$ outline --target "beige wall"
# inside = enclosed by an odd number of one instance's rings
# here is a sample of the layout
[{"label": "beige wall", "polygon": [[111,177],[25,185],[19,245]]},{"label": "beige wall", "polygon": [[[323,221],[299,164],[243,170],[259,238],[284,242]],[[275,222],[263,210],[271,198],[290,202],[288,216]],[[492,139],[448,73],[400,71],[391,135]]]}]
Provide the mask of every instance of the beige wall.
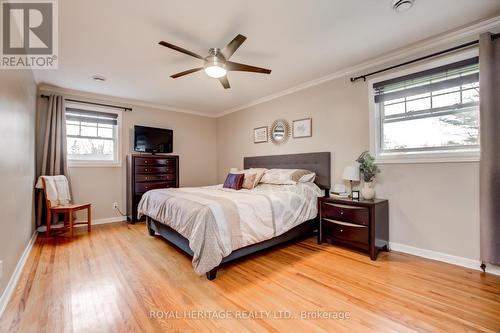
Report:
[{"label": "beige wall", "polygon": [[[217,119],[217,141],[218,181],[222,182],[230,167],[242,167],[242,157],[248,156],[321,151],[330,151],[332,155],[332,166],[333,184],[342,182],[341,175],[344,166],[353,164],[357,156],[364,150],[369,149],[369,137],[368,84],[361,82],[351,84],[348,77],[344,77],[221,117]],[[382,172],[378,179],[377,192],[379,197],[390,199],[390,241],[406,245],[472,259],[479,258],[479,204],[478,163],[435,163],[433,164],[398,164],[381,166]],[[311,138],[292,139],[283,146],[276,146],[271,143],[253,144],[253,127],[270,126],[275,119],[282,118],[290,121],[306,117],[313,117],[313,134]]]},{"label": "beige wall", "polygon": [[0,194],[0,259],[3,263],[3,274],[0,280],[0,296],[3,292],[21,256],[34,232],[33,211],[33,191],[35,172],[35,115],[36,87],[31,70],[0,70],[0,183],[2,187]]},{"label": "beige wall", "polygon": [[[132,153],[133,147],[133,125],[142,125],[174,129],[174,154],[180,155],[180,186],[210,185],[216,183],[216,120],[212,118],[131,104],[126,101],[115,99],[113,103],[121,104],[133,108],[133,112],[123,112],[122,129],[122,167],[70,167],[70,178],[75,202],[91,202],[93,206],[93,219],[102,219],[118,217],[112,208],[113,202],[118,202],[121,211],[125,213],[126,209],[126,169],[125,165],[126,155]],[[65,91],[64,95],[69,98],[77,98],[92,101],[102,101],[102,96],[85,94],[83,96],[73,91]],[[46,100],[39,98],[39,108],[42,113],[45,108]],[[47,94],[50,89],[42,88]]]},{"label": "beige wall", "polygon": [[[217,119],[218,178],[219,182],[223,181],[230,167],[242,167],[243,157],[249,156],[309,152],[331,151],[332,155],[332,175],[334,179],[340,179],[344,166],[353,162],[360,152],[369,148],[368,137],[367,97],[362,97],[367,89],[362,85],[349,85],[349,90],[344,79],[334,81],[273,100]],[[303,118],[313,117],[313,136],[309,138],[291,139],[283,146],[277,146],[269,142],[253,144],[253,128],[263,126],[270,126],[275,119],[282,118],[290,121]]]}]

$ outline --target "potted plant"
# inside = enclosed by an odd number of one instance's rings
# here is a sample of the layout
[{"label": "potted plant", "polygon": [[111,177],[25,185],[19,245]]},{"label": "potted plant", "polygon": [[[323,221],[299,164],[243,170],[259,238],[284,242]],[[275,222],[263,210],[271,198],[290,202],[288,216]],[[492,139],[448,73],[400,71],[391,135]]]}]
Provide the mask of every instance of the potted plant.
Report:
[{"label": "potted plant", "polygon": [[375,161],[374,157],[370,155],[369,151],[365,151],[358,157],[356,161],[360,164],[360,173],[363,175],[364,185],[361,191],[362,196],[366,199],[370,200],[375,197],[375,192],[374,188],[375,182],[375,177],[377,173],[380,173],[380,169],[378,167],[374,162]]}]

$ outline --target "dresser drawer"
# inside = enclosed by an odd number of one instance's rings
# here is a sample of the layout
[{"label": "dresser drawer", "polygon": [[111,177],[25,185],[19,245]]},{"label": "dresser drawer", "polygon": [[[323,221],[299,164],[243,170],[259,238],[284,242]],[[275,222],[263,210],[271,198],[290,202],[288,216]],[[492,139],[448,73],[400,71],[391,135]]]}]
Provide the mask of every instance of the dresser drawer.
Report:
[{"label": "dresser drawer", "polygon": [[337,239],[342,241],[351,242],[367,245],[369,244],[369,231],[367,226],[364,226],[326,218],[323,218],[322,225],[325,230],[325,237],[331,236],[334,240]]},{"label": "dresser drawer", "polygon": [[136,158],[135,159],[135,165],[138,166],[175,166],[175,159],[169,158],[154,158],[142,157],[138,157]]},{"label": "dresser drawer", "polygon": [[[168,167],[148,166],[138,166],[135,169],[137,174],[138,173],[147,174],[162,173],[168,173],[170,168]],[[171,168],[172,172],[176,170]]]},{"label": "dresser drawer", "polygon": [[176,179],[176,175],[174,174],[137,174],[135,177],[135,181],[138,182],[143,182],[162,181],[175,181]]},{"label": "dresser drawer", "polygon": [[175,187],[175,182],[147,182],[145,183],[136,183],[135,186],[135,192],[138,193],[142,193],[146,192],[150,190],[157,189]]},{"label": "dresser drawer", "polygon": [[323,202],[321,210],[323,218],[327,218],[337,220],[337,219],[354,223],[369,226],[369,211],[367,207],[352,206],[334,203]]}]

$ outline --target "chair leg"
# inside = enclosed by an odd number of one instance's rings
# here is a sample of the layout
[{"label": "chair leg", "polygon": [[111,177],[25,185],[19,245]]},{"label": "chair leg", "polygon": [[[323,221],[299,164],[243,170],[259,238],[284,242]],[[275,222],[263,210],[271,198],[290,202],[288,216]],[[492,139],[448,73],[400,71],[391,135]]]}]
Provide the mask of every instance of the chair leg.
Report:
[{"label": "chair leg", "polygon": [[89,206],[87,210],[88,227],[88,232],[91,232],[91,219],[92,221],[91,214],[91,206]]},{"label": "chair leg", "polygon": [[52,217],[51,210],[49,209],[47,209],[47,213],[46,228],[46,237],[48,238],[50,235],[50,229]]},{"label": "chair leg", "polygon": [[73,239],[74,233],[74,227],[73,223],[74,223],[73,219],[73,215],[74,213],[71,209],[69,212],[69,221],[70,235],[70,239]]}]

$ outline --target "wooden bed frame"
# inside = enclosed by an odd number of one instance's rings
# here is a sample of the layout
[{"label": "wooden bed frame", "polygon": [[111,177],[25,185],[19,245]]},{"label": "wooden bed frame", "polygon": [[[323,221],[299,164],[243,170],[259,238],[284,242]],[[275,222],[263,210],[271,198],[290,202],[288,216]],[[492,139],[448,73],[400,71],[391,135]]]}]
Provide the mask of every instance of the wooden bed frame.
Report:
[{"label": "wooden bed frame", "polygon": [[[330,188],[330,152],[321,152],[319,153],[312,153],[249,157],[244,157],[244,168],[261,168],[306,169],[316,172],[316,178],[315,182],[321,189],[325,190],[325,196],[328,196]],[[317,218],[302,223],[281,235],[268,240],[247,246],[234,251],[222,260],[221,264],[233,261],[240,258],[286,242],[310,235],[314,229],[318,226]],[[174,230],[166,225],[147,216],[146,220],[149,234],[152,236],[158,234],[188,255],[192,257],[193,253],[189,246],[189,241],[184,237]],[[217,267],[206,273],[207,278],[210,280],[216,279]]]}]

